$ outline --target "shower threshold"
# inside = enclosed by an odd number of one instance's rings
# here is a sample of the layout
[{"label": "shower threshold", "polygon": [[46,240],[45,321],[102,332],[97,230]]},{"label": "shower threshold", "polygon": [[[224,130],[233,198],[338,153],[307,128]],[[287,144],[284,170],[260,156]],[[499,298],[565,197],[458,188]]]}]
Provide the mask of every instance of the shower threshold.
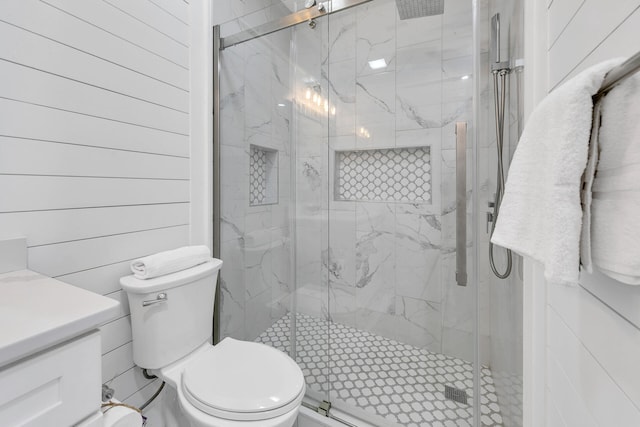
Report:
[{"label": "shower threshold", "polygon": [[[298,313],[296,317],[297,362],[303,371],[309,392],[317,396],[328,396],[331,403],[343,410],[353,408],[366,419],[382,426],[430,427],[439,426],[473,426],[473,365],[469,362],[409,345],[351,327]],[[481,426],[502,427],[503,423],[490,369],[482,366],[481,373]],[[262,333],[256,340],[285,352],[289,351],[290,314],[287,314]],[[445,398],[445,386],[452,387],[467,395],[467,404]]]}]

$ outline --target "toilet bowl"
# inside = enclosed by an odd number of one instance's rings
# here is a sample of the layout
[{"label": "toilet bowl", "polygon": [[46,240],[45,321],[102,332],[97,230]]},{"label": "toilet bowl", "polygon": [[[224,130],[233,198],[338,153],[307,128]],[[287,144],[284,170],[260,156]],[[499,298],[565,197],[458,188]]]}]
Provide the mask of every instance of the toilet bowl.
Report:
[{"label": "toilet bowl", "polygon": [[155,373],[176,390],[180,407],[194,427],[218,427],[251,426],[278,427],[292,425],[296,418],[305,390],[304,379],[298,366],[287,356],[277,350],[262,344],[242,341],[226,338],[215,346],[206,344],[184,359]]},{"label": "toilet bowl", "polygon": [[175,392],[182,415],[193,427],[289,427],[293,425],[305,393],[304,375],[298,366],[287,354],[263,344],[226,338],[215,346],[208,343],[212,330],[212,318],[216,279],[222,261],[214,259],[208,262],[186,270],[153,279],[141,280],[129,275],[120,281],[129,298],[133,336],[134,363],[163,379]]}]

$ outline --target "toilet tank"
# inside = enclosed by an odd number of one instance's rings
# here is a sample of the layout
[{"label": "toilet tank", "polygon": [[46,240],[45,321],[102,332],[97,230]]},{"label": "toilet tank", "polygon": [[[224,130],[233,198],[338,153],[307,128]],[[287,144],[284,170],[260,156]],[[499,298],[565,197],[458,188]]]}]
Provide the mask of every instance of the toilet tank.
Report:
[{"label": "toilet tank", "polygon": [[138,279],[131,275],[120,279],[121,286],[127,293],[130,307],[133,338],[133,358],[136,365],[148,369],[160,369],[185,356],[209,340],[212,334],[212,324],[215,293],[218,273],[222,264],[222,260],[212,259],[205,263],[174,273],[146,280]]}]

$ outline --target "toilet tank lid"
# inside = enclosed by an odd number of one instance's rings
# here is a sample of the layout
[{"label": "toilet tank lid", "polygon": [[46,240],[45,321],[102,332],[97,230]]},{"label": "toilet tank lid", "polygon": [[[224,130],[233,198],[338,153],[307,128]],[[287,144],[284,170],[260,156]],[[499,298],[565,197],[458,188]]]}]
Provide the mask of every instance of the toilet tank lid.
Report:
[{"label": "toilet tank lid", "polygon": [[138,279],[133,275],[125,276],[120,279],[120,283],[123,289],[128,293],[143,294],[174,288],[200,279],[209,275],[214,275],[221,267],[223,261],[213,258],[206,262],[190,268],[173,273],[149,279]]}]

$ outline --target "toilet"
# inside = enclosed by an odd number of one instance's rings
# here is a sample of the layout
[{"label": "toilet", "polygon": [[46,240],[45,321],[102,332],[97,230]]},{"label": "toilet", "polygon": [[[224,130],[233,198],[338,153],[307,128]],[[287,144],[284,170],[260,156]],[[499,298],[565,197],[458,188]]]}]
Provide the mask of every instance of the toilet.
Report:
[{"label": "toilet", "polygon": [[174,390],[183,416],[195,427],[289,427],[294,424],[305,392],[304,376],[295,361],[281,351],[262,344],[226,338],[214,346],[210,342],[217,275],[222,265],[222,260],[212,259],[208,262],[172,274],[144,280],[129,276],[120,279],[121,286],[127,293],[130,307],[133,338],[133,356],[135,364],[162,379]]}]

